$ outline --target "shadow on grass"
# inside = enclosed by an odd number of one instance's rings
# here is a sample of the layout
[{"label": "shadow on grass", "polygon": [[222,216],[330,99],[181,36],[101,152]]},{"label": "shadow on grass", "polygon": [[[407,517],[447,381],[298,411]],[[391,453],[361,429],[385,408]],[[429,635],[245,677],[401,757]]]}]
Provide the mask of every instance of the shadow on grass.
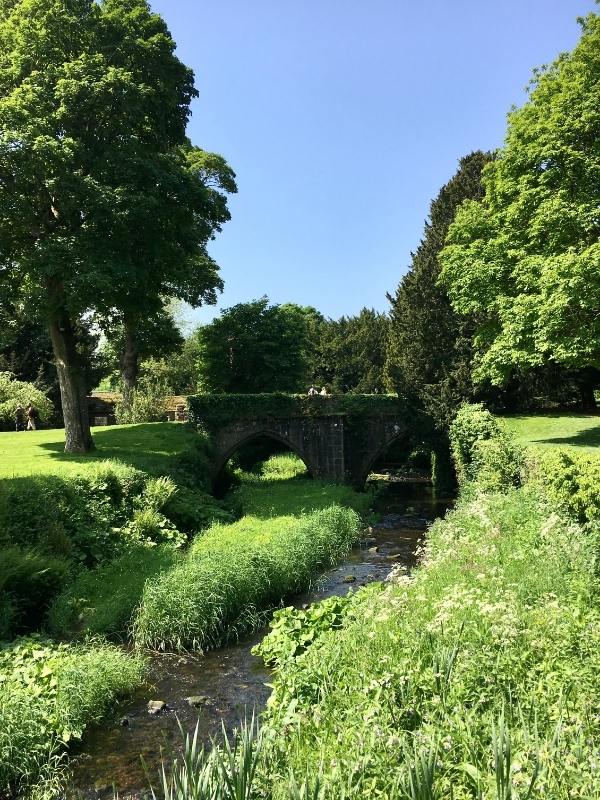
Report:
[{"label": "shadow on grass", "polygon": [[148,423],[129,426],[117,426],[93,430],[94,450],[85,454],[64,453],[64,443],[56,442],[40,444],[40,448],[48,452],[51,458],[61,462],[87,464],[108,459],[115,459],[147,472],[158,473],[168,472],[176,463],[183,451],[193,448],[198,440],[198,434],[189,427],[179,423]]},{"label": "shadow on grass", "polygon": [[551,444],[567,446],[584,447],[600,447],[600,422],[597,426],[579,431],[573,434],[560,437],[537,439],[531,441],[535,444]]}]

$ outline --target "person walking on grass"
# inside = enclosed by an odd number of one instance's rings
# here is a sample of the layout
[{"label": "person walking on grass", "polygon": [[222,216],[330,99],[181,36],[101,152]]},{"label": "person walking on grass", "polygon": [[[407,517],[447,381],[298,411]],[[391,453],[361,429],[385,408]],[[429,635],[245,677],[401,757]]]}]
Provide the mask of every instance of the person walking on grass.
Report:
[{"label": "person walking on grass", "polygon": [[18,404],[15,410],[15,428],[16,432],[25,430],[25,413],[22,405]]},{"label": "person walking on grass", "polygon": [[36,424],[37,412],[35,408],[31,402],[27,405],[27,431],[36,430]]}]

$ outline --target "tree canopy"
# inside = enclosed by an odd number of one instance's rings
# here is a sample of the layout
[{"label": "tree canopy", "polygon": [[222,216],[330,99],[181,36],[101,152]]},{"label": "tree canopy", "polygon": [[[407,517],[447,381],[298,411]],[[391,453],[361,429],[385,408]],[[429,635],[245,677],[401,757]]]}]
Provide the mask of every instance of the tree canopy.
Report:
[{"label": "tree canopy", "polygon": [[337,320],[329,319],[323,320],[316,325],[312,333],[314,343],[313,348],[312,380],[318,386],[324,386],[333,393],[376,393],[384,391],[383,372],[387,342],[388,324],[388,317],[371,309],[363,308],[357,316],[344,316]]},{"label": "tree canopy", "polygon": [[77,348],[77,320],[91,308],[103,312],[117,309],[131,316],[159,312],[163,296],[177,296],[194,303],[212,299],[220,284],[215,265],[206,253],[206,241],[227,217],[223,192],[235,190],[233,174],[220,157],[192,148],[185,135],[192,97],[196,96],[192,73],[175,55],[175,44],[162,18],[151,12],[147,0],[0,0],[0,294],[23,289],[47,321],[58,373],[66,430],[66,450],[85,450],[91,445],[81,361]]},{"label": "tree canopy", "polygon": [[292,304],[270,305],[267,297],[257,300],[239,304],[222,311],[220,317],[199,328],[195,335],[198,341],[198,382],[200,392],[230,392],[245,393],[305,391],[310,378],[309,327],[317,311]]},{"label": "tree canopy", "polygon": [[484,314],[486,323],[478,327],[476,341],[480,354],[475,377],[501,383],[516,367],[528,368],[550,363],[586,370],[592,388],[600,363],[600,212],[600,17],[594,13],[582,21],[583,35],[574,50],[534,74],[526,104],[509,115],[505,147],[484,172],[485,197],[464,203],[449,231],[447,245],[440,257],[443,266],[441,278],[455,309],[463,315]]}]

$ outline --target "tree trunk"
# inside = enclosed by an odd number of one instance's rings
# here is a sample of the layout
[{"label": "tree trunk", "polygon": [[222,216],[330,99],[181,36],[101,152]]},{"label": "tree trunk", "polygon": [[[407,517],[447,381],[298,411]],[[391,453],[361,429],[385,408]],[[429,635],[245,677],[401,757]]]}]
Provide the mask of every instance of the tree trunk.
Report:
[{"label": "tree trunk", "polygon": [[136,327],[132,320],[125,317],[124,322],[124,342],[123,351],[121,355],[121,374],[123,386],[123,404],[127,409],[130,405],[132,393],[136,387],[139,369],[139,359],[136,341]]},{"label": "tree trunk", "polygon": [[591,383],[585,383],[580,386],[580,388],[582,409],[587,412],[594,413],[598,412],[598,408],[594,393],[594,385]]},{"label": "tree trunk", "polygon": [[591,413],[597,413],[598,408],[594,392],[599,383],[600,374],[597,369],[591,368],[580,369],[578,384],[579,383],[582,410]]},{"label": "tree trunk", "polygon": [[91,436],[86,389],[76,347],[76,336],[68,313],[63,304],[54,303],[48,322],[58,376],[65,429],[65,452],[74,453],[83,453],[93,449],[93,441]]}]

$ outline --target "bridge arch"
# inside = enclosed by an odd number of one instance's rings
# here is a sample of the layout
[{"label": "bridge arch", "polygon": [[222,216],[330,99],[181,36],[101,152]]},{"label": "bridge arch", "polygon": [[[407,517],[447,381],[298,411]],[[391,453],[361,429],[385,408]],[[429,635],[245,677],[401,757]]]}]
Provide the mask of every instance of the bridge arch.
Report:
[{"label": "bridge arch", "polygon": [[368,477],[371,472],[374,465],[381,456],[396,442],[409,437],[408,431],[403,427],[397,426],[397,431],[394,427],[391,432],[386,432],[382,438],[374,442],[364,450],[363,458],[353,477],[353,482],[356,487],[362,489],[365,485]]},{"label": "bridge arch", "polygon": [[287,430],[282,430],[281,426],[265,425],[258,426],[254,425],[242,426],[236,425],[233,430],[229,429],[222,430],[217,436],[214,443],[213,482],[217,481],[223,470],[231,458],[245,445],[261,439],[269,439],[283,445],[299,457],[306,467],[310,475],[315,477],[318,473],[317,468],[311,456],[297,439]]}]

